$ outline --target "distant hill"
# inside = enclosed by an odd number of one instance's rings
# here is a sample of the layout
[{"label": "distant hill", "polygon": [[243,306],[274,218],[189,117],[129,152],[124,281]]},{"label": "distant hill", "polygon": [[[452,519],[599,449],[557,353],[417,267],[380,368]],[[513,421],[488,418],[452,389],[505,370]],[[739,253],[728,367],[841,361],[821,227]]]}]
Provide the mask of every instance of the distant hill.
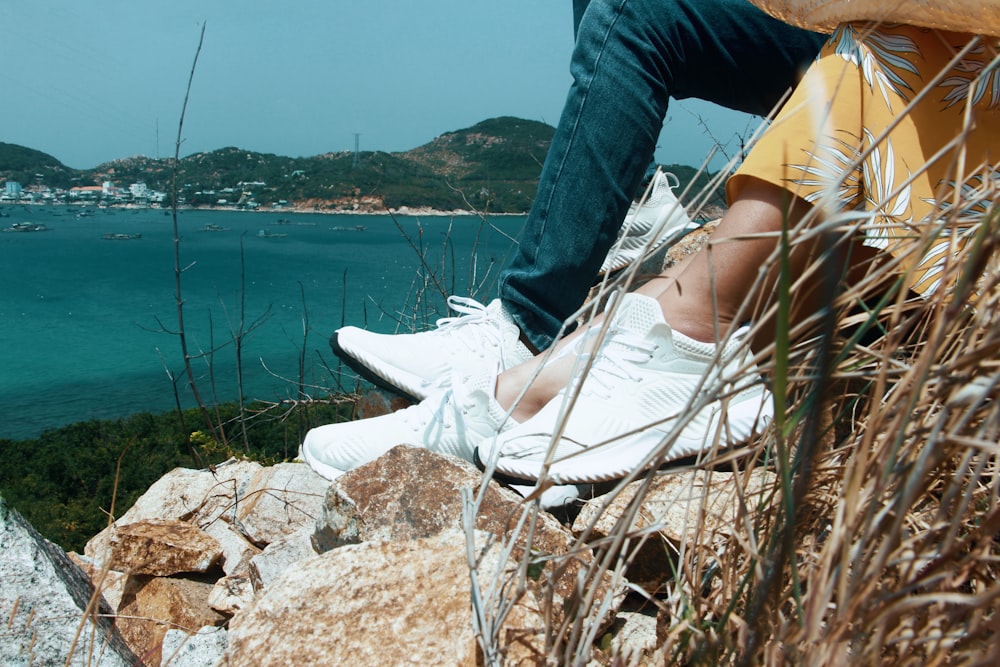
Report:
[{"label": "distant hill", "polygon": [[472,127],[443,134],[427,144],[402,154],[406,160],[419,164],[447,177],[468,180],[487,180],[500,177],[505,180],[537,180],[555,130],[547,124],[510,117],[502,117],[484,121]]},{"label": "distant hill", "polygon": [[[430,142],[407,152],[342,152],[297,158],[247,151],[233,147],[183,157],[178,164],[178,189],[185,202],[194,205],[215,205],[221,198],[231,203],[249,198],[265,207],[282,200],[306,210],[368,210],[376,212],[391,208],[474,209],[493,212],[527,212],[534,197],[543,161],[555,130],[544,123],[510,117],[501,117],[483,121],[471,127],[442,134]],[[50,155],[17,145],[0,143],[0,182],[13,179],[25,185],[39,183],[55,188],[100,184],[109,180],[121,186],[143,180],[150,188],[167,192],[172,191],[172,160],[136,156],[108,162],[88,171],[68,168]],[[695,174],[692,168],[671,165],[684,184]]]},{"label": "distant hill", "polygon": [[42,182],[51,187],[59,187],[64,188],[74,186],[74,179],[80,178],[80,172],[65,166],[54,157],[40,151],[18,145],[0,142],[0,181],[13,180],[26,185]]}]

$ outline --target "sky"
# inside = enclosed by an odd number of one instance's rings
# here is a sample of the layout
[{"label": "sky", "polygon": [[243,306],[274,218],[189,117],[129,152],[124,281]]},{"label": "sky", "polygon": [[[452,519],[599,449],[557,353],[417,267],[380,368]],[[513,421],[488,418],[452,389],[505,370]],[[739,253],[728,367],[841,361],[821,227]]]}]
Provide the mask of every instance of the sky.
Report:
[{"label": "sky", "polygon": [[[132,156],[169,157],[175,152],[186,87],[204,28],[181,134],[180,156],[227,147],[298,157],[353,149],[357,134],[361,150],[404,151],[425,144],[437,136],[496,116],[515,116],[556,125],[570,82],[568,66],[572,43],[571,0],[166,0],[0,0],[0,140],[46,152],[70,167],[86,170],[111,160]],[[732,152],[757,124],[756,119],[700,101],[672,103],[656,155],[659,162],[700,166],[716,142]],[[711,166],[722,167],[721,156]]]}]

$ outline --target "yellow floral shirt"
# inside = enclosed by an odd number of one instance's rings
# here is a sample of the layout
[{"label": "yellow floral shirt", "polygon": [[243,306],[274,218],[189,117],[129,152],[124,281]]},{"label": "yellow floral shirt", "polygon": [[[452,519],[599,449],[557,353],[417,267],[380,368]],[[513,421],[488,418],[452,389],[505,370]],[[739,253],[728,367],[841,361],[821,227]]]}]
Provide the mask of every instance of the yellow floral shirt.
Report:
[{"label": "yellow floral shirt", "polygon": [[729,199],[736,197],[749,176],[777,185],[820,207],[827,217],[838,215],[857,222],[865,244],[902,258],[909,277],[907,287],[925,295],[940,287],[942,270],[980,228],[1000,189],[1000,49],[997,39],[900,25],[850,24],[839,26],[776,118],[727,185]]}]

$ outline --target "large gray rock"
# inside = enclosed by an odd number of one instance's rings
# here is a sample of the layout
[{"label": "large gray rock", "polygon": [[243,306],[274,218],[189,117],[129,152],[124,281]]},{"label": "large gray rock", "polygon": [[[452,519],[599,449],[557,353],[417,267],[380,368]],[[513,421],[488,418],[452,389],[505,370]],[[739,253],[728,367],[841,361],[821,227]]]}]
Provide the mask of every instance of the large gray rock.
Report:
[{"label": "large gray rock", "polygon": [[101,569],[96,567],[90,559],[74,552],[70,552],[66,555],[89,577],[92,587],[98,589],[112,611],[117,612],[127,584],[128,575],[108,568]]},{"label": "large gray rock", "polygon": [[167,630],[162,645],[163,664],[172,667],[213,667],[221,658],[227,645],[227,633],[225,629],[217,627],[207,626],[192,634],[177,629]]},{"label": "large gray rock", "polygon": [[83,666],[122,667],[137,664],[137,658],[128,648],[106,615],[112,611],[104,604],[96,604],[90,615],[86,612],[93,596],[88,577],[59,547],[46,540],[0,497],[0,620],[0,664],[11,667]]},{"label": "large gray rock", "polygon": [[262,547],[289,535],[306,526],[312,526],[318,518],[329,483],[304,463],[283,463],[259,469],[248,481],[245,491],[239,499],[234,525],[254,544]]},{"label": "large gray rock", "polygon": [[[229,644],[222,664],[232,667],[264,667],[293,665],[328,666],[442,665],[475,667],[479,651],[473,628],[465,534],[452,530],[430,538],[397,542],[371,542],[343,547],[295,564],[230,622],[228,637]],[[501,635],[508,639],[506,665],[545,664],[536,660],[538,647],[542,642],[537,630],[545,626],[529,591],[521,598],[508,618]],[[496,550],[481,555],[480,566],[487,571],[499,567]],[[487,536],[479,535],[478,543],[487,542]]]}]

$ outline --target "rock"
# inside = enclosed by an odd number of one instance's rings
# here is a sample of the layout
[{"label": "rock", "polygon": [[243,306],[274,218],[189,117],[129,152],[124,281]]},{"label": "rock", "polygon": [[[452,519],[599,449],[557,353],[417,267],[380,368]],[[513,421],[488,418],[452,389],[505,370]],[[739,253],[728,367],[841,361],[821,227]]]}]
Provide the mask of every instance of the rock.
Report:
[{"label": "rock", "polygon": [[216,540],[190,523],[174,520],[157,520],[151,519],[115,527],[110,536],[110,561],[114,569],[134,575],[141,574],[164,576],[180,573],[205,572],[219,561],[222,553],[221,547]]},{"label": "rock", "polygon": [[225,615],[230,616],[247,607],[253,600],[255,593],[253,585],[248,574],[246,575],[228,575],[216,581],[209,595],[208,603],[211,608]]},{"label": "rock", "polygon": [[[462,528],[462,488],[477,490],[484,480],[477,467],[461,459],[410,446],[398,446],[377,459],[342,475],[330,487],[312,542],[319,552],[354,542],[407,540],[423,538]],[[614,601],[610,607],[611,616],[620,597],[610,587],[610,577],[599,576],[596,582],[578,579],[593,561],[589,547],[570,553],[575,541],[570,532],[545,511],[536,515],[529,550],[540,562],[531,570],[537,575],[528,583],[540,604],[549,608],[557,621],[570,612],[591,587],[599,585],[598,596],[611,595]],[[476,517],[475,529],[514,542],[512,562],[522,560],[527,537],[525,529],[514,535],[520,514],[526,507],[521,496],[491,480]],[[557,558],[543,561],[549,555]]]},{"label": "rock", "polygon": [[[480,471],[467,461],[406,445],[396,447],[377,459],[346,473],[333,482],[328,492],[315,528],[313,542],[318,552],[357,542],[380,540],[405,540],[432,536],[445,530],[462,528],[462,488],[477,490],[484,480]],[[477,517],[475,528],[501,536],[507,535],[512,527],[511,518],[523,508],[523,497],[491,481]],[[569,545],[570,533],[550,515],[542,513],[536,528],[533,548],[548,553],[563,553]]]},{"label": "rock", "polygon": [[46,540],[0,497],[0,620],[0,664],[14,666],[27,665],[43,667],[79,666],[124,667],[137,664],[137,659],[127,646],[108,617],[111,612],[98,595],[92,614],[86,614],[93,595],[87,575],[57,546]]},{"label": "rock", "polygon": [[261,546],[269,544],[295,532],[305,526],[312,526],[319,516],[325,495],[330,482],[319,475],[304,463],[283,463],[258,470],[251,478],[237,508],[235,525],[252,543]]},{"label": "rock", "polygon": [[[175,468],[163,476],[141,495],[132,507],[128,508],[117,520],[123,523],[130,523],[150,519],[187,519],[194,515],[203,505],[212,487],[217,484],[210,471],[181,468]],[[218,466],[221,470],[227,466]]]},{"label": "rock", "polygon": [[310,539],[313,531],[312,527],[307,526],[292,534],[269,544],[263,551],[251,559],[249,568],[251,581],[254,591],[259,591],[263,589],[293,564],[306,558],[312,557],[317,554]]},{"label": "rock", "polygon": [[648,657],[657,648],[657,625],[658,621],[656,613],[644,613],[633,611],[619,611],[615,619],[614,626],[607,636],[609,639],[607,651],[610,655],[614,664],[631,665],[642,664],[643,659]]},{"label": "rock", "polygon": [[[737,496],[735,475],[741,475],[744,492],[751,499],[747,504],[753,506],[752,497],[769,492],[776,478],[772,472],[763,468],[755,468],[747,472],[701,471],[681,471],[658,474],[653,480],[629,529],[635,532],[656,525],[656,532],[641,546],[626,575],[630,582],[652,593],[674,577],[672,557],[682,542],[689,543],[694,540],[713,549],[723,547],[740,516],[741,504]],[[585,505],[573,523],[573,531],[592,541],[610,535],[627,514],[631,503],[644,482],[638,481],[630,484],[615,497],[599,498]]]},{"label": "rock", "polygon": [[225,520],[221,518],[201,526],[202,530],[218,542],[222,551],[220,563],[224,572],[228,575],[248,575],[250,559],[261,552],[260,548],[252,544],[247,540]]},{"label": "rock", "polygon": [[239,459],[231,459],[208,470],[198,471],[210,480],[211,484],[201,504],[190,518],[195,523],[204,529],[206,525],[223,518],[231,522],[235,519],[241,500],[246,494],[247,487],[254,475],[265,467],[257,462]]},{"label": "rock", "polygon": [[126,586],[128,575],[124,573],[108,568],[97,568],[91,559],[71,551],[67,555],[89,578],[94,590],[99,590],[113,613],[117,611]]},{"label": "rock", "polygon": [[702,249],[709,240],[721,220],[721,216],[706,222],[696,229],[689,232],[674,244],[669,244],[665,247],[661,247],[653,256],[659,256],[660,260],[659,264],[651,267],[643,266],[641,273],[649,273],[658,274],[663,270],[673,266]]},{"label": "rock", "polygon": [[216,664],[223,654],[227,645],[227,632],[223,628],[207,626],[201,629],[194,634],[189,634],[181,630],[172,629],[167,631],[164,637],[162,645],[162,663],[171,667],[212,667]]},{"label": "rock", "polygon": [[[315,552],[322,553],[343,546],[362,542],[362,514],[353,500],[341,487],[343,475],[329,487],[311,539]],[[345,476],[349,476],[352,472],[348,472]]]},{"label": "rock", "polygon": [[[237,505],[237,489],[254,472],[263,466],[254,462],[231,459],[208,470],[174,469],[155,482],[114,524],[119,525],[153,519],[160,520],[185,520],[192,519],[199,524],[208,524]],[[100,567],[107,553],[109,536],[112,527],[110,526],[88,541],[84,551],[85,555],[93,559],[96,566]]]},{"label": "rock", "polygon": [[412,402],[400,396],[396,393],[375,388],[361,394],[356,404],[357,419],[367,419],[388,414],[412,405]]},{"label": "rock", "polygon": [[222,623],[226,618],[209,607],[208,598],[213,587],[212,583],[181,578],[165,577],[136,577],[135,585],[126,591],[118,617],[117,623],[122,635],[135,653],[141,656],[147,666],[156,667],[161,663],[162,641],[168,629],[175,628],[200,628]]},{"label": "rock", "polygon": [[[351,665],[355,667],[394,665],[477,665],[478,647],[473,631],[469,594],[469,576],[465,534],[451,529],[431,538],[394,542],[371,542],[346,546],[295,564],[231,621],[228,636],[229,643],[222,664],[231,667],[263,667],[293,665]],[[544,626],[529,593],[513,609],[500,635],[510,639],[507,665],[545,664],[534,656],[541,639],[536,630]],[[482,557],[481,564],[490,570],[499,567],[495,549]]]}]

